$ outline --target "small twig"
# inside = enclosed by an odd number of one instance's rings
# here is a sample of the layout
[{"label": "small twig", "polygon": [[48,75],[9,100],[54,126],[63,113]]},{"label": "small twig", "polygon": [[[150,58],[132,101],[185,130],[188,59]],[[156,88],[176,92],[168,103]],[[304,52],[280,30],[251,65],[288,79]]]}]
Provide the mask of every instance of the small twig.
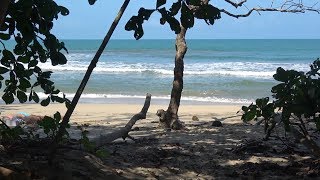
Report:
[{"label": "small twig", "polygon": [[0,121],[7,129],[11,129],[1,118]]},{"label": "small twig", "polygon": [[5,50],[6,48],[6,47],[4,43],[0,40],[0,42],[2,45]]}]

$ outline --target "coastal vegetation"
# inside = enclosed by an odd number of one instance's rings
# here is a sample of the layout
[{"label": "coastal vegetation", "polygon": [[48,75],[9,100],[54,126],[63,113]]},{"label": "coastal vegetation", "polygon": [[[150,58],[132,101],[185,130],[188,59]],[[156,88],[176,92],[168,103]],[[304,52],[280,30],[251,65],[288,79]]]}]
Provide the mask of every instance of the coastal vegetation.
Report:
[{"label": "coastal vegetation", "polygon": [[[20,169],[11,164],[10,167],[1,167],[0,171],[5,177],[7,172],[11,172],[7,178],[69,178],[77,175],[81,178],[101,179],[108,178],[121,179],[121,173],[109,172],[97,156],[104,158],[108,153],[101,148],[119,138],[131,138],[139,145],[139,141],[129,135],[137,121],[145,118],[150,105],[151,95],[147,94],[144,105],[141,111],[132,117],[125,127],[113,130],[110,134],[92,139],[87,138],[88,132],[82,125],[77,128],[81,130],[81,139],[75,142],[70,139],[68,129],[70,125],[69,121],[94,68],[113,33],[130,0],[125,0],[119,12],[92,61],[72,101],[67,98],[65,94],[60,91],[50,79],[52,71],[46,71],[40,68],[39,64],[47,62],[50,58],[52,66],[67,64],[67,59],[64,53],[68,53],[66,46],[51,32],[54,20],[69,14],[69,10],[51,0],[24,0],[10,1],[1,1],[0,22],[0,40],[2,47],[1,51],[0,82],[4,90],[2,98],[6,104],[12,104],[16,99],[21,103],[32,102],[39,103],[43,106],[48,106],[51,102],[64,103],[67,109],[65,116],[58,112],[51,117],[45,116],[38,124],[43,130],[44,138],[32,131],[25,132],[19,125],[13,128],[7,126],[5,122],[1,120],[1,153],[13,152],[22,152],[38,158],[32,170],[39,168],[39,172],[25,172],[25,168]],[[176,34],[176,49],[174,75],[172,86],[170,103],[167,110],[158,110],[157,114],[160,118],[160,124],[167,129],[181,130],[186,128],[180,120],[178,114],[183,88],[184,57],[187,52],[186,36],[187,30],[193,27],[195,19],[202,19],[209,25],[213,25],[216,20],[220,19],[222,13],[235,18],[246,17],[253,12],[272,11],[294,13],[303,13],[309,11],[320,12],[313,6],[307,6],[298,1],[285,1],[278,6],[281,8],[265,7],[253,8],[242,14],[234,14],[226,10],[210,4],[208,0],[176,0],[168,11],[164,6],[168,5],[167,0],[156,0],[154,9],[140,8],[137,16],[133,16],[125,26],[125,30],[134,31],[134,37],[139,40],[144,34],[142,24],[149,19],[153,12],[161,13],[160,25],[169,24],[172,31]],[[270,138],[271,132],[277,124],[283,123],[286,130],[295,132],[300,142],[304,142],[314,155],[319,156],[319,147],[311,138],[310,131],[315,130],[306,127],[310,120],[319,132],[319,72],[320,66],[318,59],[311,66],[311,71],[305,73],[279,68],[273,78],[282,83],[272,88],[275,99],[271,104],[268,98],[258,99],[255,104],[241,108],[244,112],[243,120],[247,122],[262,116],[267,134],[266,139]],[[154,156],[148,158],[160,162],[162,157],[173,156],[193,157],[193,155],[180,151],[166,152],[162,149],[153,149]],[[237,154],[250,146],[260,147],[260,142],[256,141],[232,150]],[[236,8],[245,6],[246,0],[237,3],[228,0],[224,1]],[[4,42],[11,39],[16,42],[13,50],[8,49]],[[37,93],[41,90],[48,96],[41,100]],[[55,173],[65,168],[71,171],[64,173]],[[282,116],[279,122],[275,121],[275,116]],[[95,4],[96,0],[88,0],[90,5]],[[11,156],[4,155],[5,161]],[[292,128],[295,124],[300,130]],[[176,16],[180,16],[180,20],[177,20]],[[229,172],[230,176],[236,175]],[[144,143],[149,143],[149,139]]]}]

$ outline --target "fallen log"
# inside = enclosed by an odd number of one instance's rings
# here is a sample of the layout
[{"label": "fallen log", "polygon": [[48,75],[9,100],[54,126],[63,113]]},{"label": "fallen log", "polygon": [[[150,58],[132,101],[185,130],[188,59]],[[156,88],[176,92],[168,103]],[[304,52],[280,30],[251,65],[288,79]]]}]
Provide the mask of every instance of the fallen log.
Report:
[{"label": "fallen log", "polygon": [[151,94],[147,93],[143,108],[142,109],[141,111],[133,116],[126,125],[126,126],[116,131],[105,135],[101,135],[101,136],[94,139],[90,142],[94,142],[97,148],[109,143],[110,143],[119,138],[123,138],[124,139],[128,137],[129,138],[133,138],[127,134],[131,131],[131,130],[133,126],[138,120],[147,118],[146,117],[146,114],[149,108],[151,99]]}]

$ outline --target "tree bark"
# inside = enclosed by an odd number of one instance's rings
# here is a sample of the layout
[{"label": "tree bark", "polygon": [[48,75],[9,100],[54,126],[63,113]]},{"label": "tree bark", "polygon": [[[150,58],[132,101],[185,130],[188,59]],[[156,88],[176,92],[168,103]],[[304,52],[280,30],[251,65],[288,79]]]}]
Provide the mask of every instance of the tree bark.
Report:
[{"label": "tree bark", "polygon": [[183,81],[184,61],[184,57],[187,51],[187,47],[185,39],[186,34],[187,30],[181,25],[180,24],[181,29],[180,33],[176,35],[176,46],[175,44],[176,50],[175,62],[174,73],[174,78],[172,86],[171,97],[169,105],[167,111],[162,110],[158,110],[157,115],[159,116],[160,120],[160,125],[165,128],[180,129],[184,128],[181,122],[178,117],[178,111],[180,104],[181,96],[183,88]]},{"label": "tree bark", "polygon": [[76,93],[72,101],[70,106],[67,110],[64,116],[56,136],[52,144],[51,149],[51,154],[50,159],[53,159],[58,144],[62,138],[64,132],[69,122],[69,120],[77,104],[86,85],[89,80],[92,73],[97,64],[100,57],[108,43],[112,35],[120,20],[130,1],[131,0],[125,0],[122,5],[118,13],[110,27],[99,48],[94,57],[90,63],[81,83],[78,88]]},{"label": "tree bark", "polygon": [[93,71],[97,64],[100,57],[108,43],[111,37],[121,18],[130,1],[131,0],[125,0],[113,22],[101,44],[97,52],[91,62],[85,74],[81,83],[78,88],[76,93],[72,101],[70,106],[66,112],[61,123],[61,125],[57,134],[54,141],[52,149],[55,150],[57,146],[57,144],[61,139],[66,128],[70,118],[77,104],[86,85]]},{"label": "tree bark", "polygon": [[6,16],[8,7],[10,3],[10,0],[1,0],[0,3],[0,25],[3,23]]},{"label": "tree bark", "polygon": [[104,135],[92,140],[92,142],[94,142],[96,146],[96,147],[100,147],[106,144],[110,143],[115,140],[122,137],[124,140],[126,137],[130,137],[128,134],[131,130],[133,126],[137,121],[141,119],[145,119],[146,117],[147,112],[149,108],[151,99],[151,94],[148,93],[146,96],[145,102],[143,107],[141,111],[133,116],[130,120],[126,125],[126,126],[117,131],[111,133],[106,135]]}]

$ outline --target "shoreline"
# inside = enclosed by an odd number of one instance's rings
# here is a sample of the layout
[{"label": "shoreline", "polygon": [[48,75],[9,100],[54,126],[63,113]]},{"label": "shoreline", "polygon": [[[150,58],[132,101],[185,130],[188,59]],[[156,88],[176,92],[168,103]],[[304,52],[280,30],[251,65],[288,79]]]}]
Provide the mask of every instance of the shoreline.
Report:
[{"label": "shoreline", "polygon": [[[134,96],[130,97],[118,97],[92,98],[84,97],[80,98],[78,105],[79,104],[122,104],[139,105],[144,103],[145,97],[146,96]],[[186,97],[182,97],[181,101],[180,102],[181,105],[195,105],[199,106],[204,105],[209,106],[214,105],[212,106],[226,105],[237,106],[248,105],[255,101],[253,98],[252,100],[240,101],[243,99],[230,99],[226,98],[214,99],[207,99],[205,96],[202,100],[192,99],[183,99]],[[153,96],[151,102],[151,104],[158,105],[168,105],[170,101],[170,97],[163,97]],[[38,103],[32,102],[26,102],[22,104],[21,105],[37,104]],[[20,105],[20,104],[17,99],[13,103],[12,105]],[[7,105],[2,101],[1,100],[0,105],[0,106],[3,105]],[[74,96],[67,97],[71,101],[73,97]],[[40,102],[43,98],[44,97],[40,97]],[[57,103],[52,103],[51,101],[51,104],[59,104]]]},{"label": "shoreline", "polygon": [[[140,111],[144,103],[138,104],[89,104],[79,103],[76,108],[71,118],[71,122],[75,122],[79,123],[90,122],[90,124],[101,125],[108,121],[118,121],[127,120]],[[205,120],[209,121],[215,119],[212,117],[218,117],[239,116],[236,119],[232,118],[239,123],[240,118],[239,113],[237,116],[237,111],[241,110],[241,105],[221,105],[223,104],[215,105],[185,105],[181,104],[179,110],[179,116],[182,121],[188,121],[192,119],[192,116],[197,116],[201,120]],[[14,114],[20,112],[25,112],[30,114],[39,115],[44,115],[51,116],[58,111],[60,112],[62,116],[66,113],[66,108],[64,104],[51,104],[46,107],[43,107],[39,104],[14,104],[10,105],[3,105],[1,109],[1,116],[9,114]],[[148,109],[147,119],[158,120],[156,113],[158,109],[167,109],[168,105],[167,104],[163,105],[153,104],[151,103],[149,110]]]}]

